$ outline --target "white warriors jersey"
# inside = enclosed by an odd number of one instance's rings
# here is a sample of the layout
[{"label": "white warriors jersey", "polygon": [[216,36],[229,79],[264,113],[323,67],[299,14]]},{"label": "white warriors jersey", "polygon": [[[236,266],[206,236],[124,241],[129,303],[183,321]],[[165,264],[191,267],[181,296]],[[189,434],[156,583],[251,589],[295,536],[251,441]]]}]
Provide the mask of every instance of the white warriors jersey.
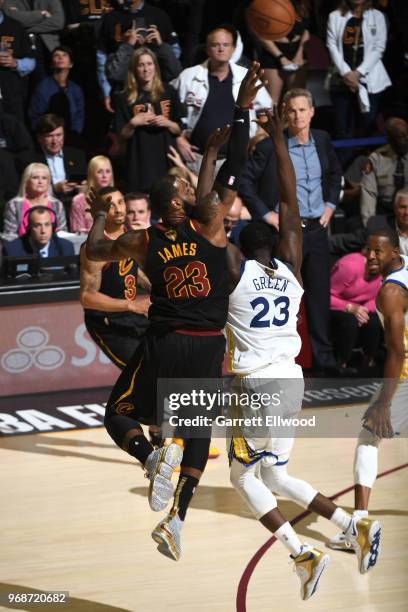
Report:
[{"label": "white warriors jersey", "polygon": [[[405,289],[408,295],[408,256],[400,255],[403,263],[400,268],[392,272],[384,278],[383,283],[394,283],[399,285]],[[405,351],[405,360],[401,376],[401,378],[408,378],[408,310],[405,314],[404,343]],[[378,315],[383,326],[384,326],[384,319],[382,313],[377,310]]]},{"label": "white warriors jersey", "polygon": [[301,340],[297,330],[297,317],[303,290],[300,284],[288,266],[278,260],[273,259],[269,268],[254,260],[246,260],[241,263],[241,279],[229,298],[229,306],[226,330],[227,334],[229,358],[229,371],[239,374],[250,373],[267,365],[295,359],[301,349]]}]

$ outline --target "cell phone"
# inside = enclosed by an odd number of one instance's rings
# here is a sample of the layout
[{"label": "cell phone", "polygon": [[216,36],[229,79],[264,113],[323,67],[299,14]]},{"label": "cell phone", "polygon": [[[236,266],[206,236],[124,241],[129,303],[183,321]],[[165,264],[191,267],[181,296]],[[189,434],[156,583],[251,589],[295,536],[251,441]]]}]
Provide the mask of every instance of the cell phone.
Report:
[{"label": "cell phone", "polygon": [[139,30],[139,34],[144,38],[146,38],[150,33],[148,29],[147,30],[147,26],[145,18],[141,17],[136,19],[133,23],[136,23],[136,30],[137,28]]}]

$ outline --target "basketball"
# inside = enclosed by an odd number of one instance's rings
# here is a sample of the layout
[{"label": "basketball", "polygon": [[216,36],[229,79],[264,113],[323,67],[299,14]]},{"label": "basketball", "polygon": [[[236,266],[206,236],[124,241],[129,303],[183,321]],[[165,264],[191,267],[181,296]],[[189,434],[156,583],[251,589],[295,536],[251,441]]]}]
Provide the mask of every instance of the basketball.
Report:
[{"label": "basketball", "polygon": [[250,29],[256,36],[270,40],[277,40],[287,35],[293,28],[296,16],[292,3],[288,0],[254,0],[246,11],[247,22]]}]

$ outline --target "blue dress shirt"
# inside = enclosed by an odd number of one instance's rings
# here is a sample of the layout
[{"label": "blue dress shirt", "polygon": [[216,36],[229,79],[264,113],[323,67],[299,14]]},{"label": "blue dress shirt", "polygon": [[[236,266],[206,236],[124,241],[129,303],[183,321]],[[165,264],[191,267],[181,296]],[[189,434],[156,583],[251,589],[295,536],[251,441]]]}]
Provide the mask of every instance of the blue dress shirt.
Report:
[{"label": "blue dress shirt", "polygon": [[319,218],[323,213],[326,206],[335,208],[334,204],[324,202],[322,190],[322,176],[321,167],[314,139],[311,134],[309,140],[305,144],[299,143],[296,137],[294,136],[288,138],[288,150],[295,170],[296,178],[296,189],[299,206],[300,216],[304,218]]}]

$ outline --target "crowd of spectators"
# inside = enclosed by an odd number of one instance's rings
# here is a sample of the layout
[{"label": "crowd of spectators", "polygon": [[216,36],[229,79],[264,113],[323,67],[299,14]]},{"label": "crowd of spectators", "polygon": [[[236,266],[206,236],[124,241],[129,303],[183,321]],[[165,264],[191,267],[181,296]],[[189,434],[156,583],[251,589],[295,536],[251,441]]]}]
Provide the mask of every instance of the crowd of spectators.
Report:
[{"label": "crowd of spectators", "polygon": [[[259,91],[251,112],[251,145],[239,197],[225,223],[230,239],[239,246],[239,232],[249,219],[261,219],[277,232],[279,202],[273,146],[262,129],[262,115],[274,104],[284,104],[288,124],[287,141],[297,178],[297,190],[303,228],[305,303],[315,369],[347,372],[355,345],[361,347],[365,365],[372,364],[381,341],[373,304],[373,291],[379,280],[367,278],[361,253],[367,232],[384,224],[398,229],[402,252],[408,253],[408,6],[407,0],[292,0],[297,18],[290,34],[275,42],[259,38],[247,25],[244,12],[251,1],[175,0],[0,0],[0,227],[3,255],[10,255],[17,246],[44,255],[43,243],[52,226],[52,245],[63,230],[65,239],[87,234],[92,222],[85,203],[88,192],[116,183],[126,194],[129,227],[142,227],[157,219],[157,212],[150,209],[148,193],[156,180],[169,172],[187,183],[192,203],[205,142],[214,129],[230,122],[238,89],[250,60],[259,59],[270,83]],[[344,335],[352,339],[345,347]],[[226,154],[221,149],[219,164]]]}]

